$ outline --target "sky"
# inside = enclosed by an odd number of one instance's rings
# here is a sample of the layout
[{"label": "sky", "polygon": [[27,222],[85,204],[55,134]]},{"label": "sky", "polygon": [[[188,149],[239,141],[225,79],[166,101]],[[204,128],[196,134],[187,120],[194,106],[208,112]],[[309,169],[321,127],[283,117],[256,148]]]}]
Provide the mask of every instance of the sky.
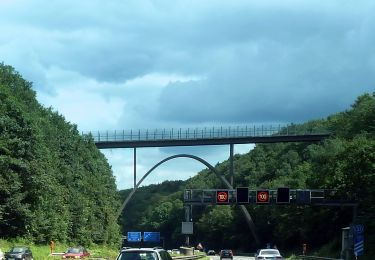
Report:
[{"label": "sky", "polygon": [[[86,0],[79,1],[65,0],[42,1],[38,0],[0,0],[0,62],[13,66],[26,80],[31,81],[40,103],[57,111],[82,131],[90,131],[200,127],[298,123],[320,118],[349,109],[359,94],[375,92],[375,1],[347,0],[235,0],[231,1],[217,0],[114,0],[108,1]],[[178,153],[188,153],[201,157],[214,165],[229,157],[229,146],[205,146],[207,147],[145,148],[137,150],[137,180],[160,160]],[[197,174],[205,166],[186,158],[180,158],[165,163],[148,177],[144,184],[159,183],[165,180],[184,180]],[[112,149],[102,150],[112,167],[119,190],[133,186],[133,149]],[[245,153],[254,147],[250,145],[235,145],[234,153]]]}]

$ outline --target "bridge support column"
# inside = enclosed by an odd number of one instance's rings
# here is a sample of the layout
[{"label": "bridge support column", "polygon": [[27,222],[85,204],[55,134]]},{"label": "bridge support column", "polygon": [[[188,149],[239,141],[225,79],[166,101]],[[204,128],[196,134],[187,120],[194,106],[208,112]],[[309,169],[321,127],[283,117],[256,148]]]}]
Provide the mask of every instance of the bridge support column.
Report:
[{"label": "bridge support column", "polygon": [[230,183],[232,187],[234,187],[233,182],[234,184],[234,165],[233,158],[234,148],[234,144],[230,144]]},{"label": "bridge support column", "polygon": [[136,148],[134,148],[134,155],[133,159],[134,167],[134,189],[136,189]]}]

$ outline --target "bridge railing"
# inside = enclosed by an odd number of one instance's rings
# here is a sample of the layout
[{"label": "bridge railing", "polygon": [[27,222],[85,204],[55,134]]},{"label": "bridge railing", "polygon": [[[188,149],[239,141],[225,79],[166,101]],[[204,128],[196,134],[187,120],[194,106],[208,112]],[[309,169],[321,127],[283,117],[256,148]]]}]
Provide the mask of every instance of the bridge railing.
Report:
[{"label": "bridge railing", "polygon": [[160,140],[185,140],[208,139],[222,138],[245,137],[254,137],[275,136],[317,134],[327,133],[327,131],[318,130],[311,128],[303,127],[295,125],[282,125],[274,126],[270,125],[268,126],[262,125],[260,126],[247,126],[225,127],[184,128],[160,129],[117,130],[111,131],[97,131],[83,132],[82,135],[87,135],[91,134],[95,142],[126,141],[137,141]]}]

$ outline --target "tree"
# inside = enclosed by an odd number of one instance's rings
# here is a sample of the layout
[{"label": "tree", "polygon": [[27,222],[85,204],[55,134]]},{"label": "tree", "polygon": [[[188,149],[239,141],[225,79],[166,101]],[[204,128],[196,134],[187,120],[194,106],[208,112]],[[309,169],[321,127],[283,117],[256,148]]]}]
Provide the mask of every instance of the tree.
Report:
[{"label": "tree", "polygon": [[114,178],[110,167],[104,156],[99,152],[90,136],[80,136],[76,126],[65,121],[64,117],[60,115],[51,108],[44,108],[37,101],[31,83],[26,81],[12,67],[0,64],[0,220],[0,236],[8,238],[17,237],[27,237],[35,242],[44,243],[53,239],[57,239],[61,241],[73,241],[89,244],[93,242],[102,243],[119,243],[119,227],[116,220],[116,212],[119,206],[119,199]]}]

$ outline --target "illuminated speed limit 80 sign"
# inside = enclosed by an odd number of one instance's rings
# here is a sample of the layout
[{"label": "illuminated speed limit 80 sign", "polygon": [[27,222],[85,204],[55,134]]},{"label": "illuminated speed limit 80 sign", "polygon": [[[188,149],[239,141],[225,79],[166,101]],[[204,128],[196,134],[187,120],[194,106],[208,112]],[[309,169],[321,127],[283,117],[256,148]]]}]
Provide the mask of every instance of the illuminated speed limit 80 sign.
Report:
[{"label": "illuminated speed limit 80 sign", "polygon": [[260,204],[264,204],[269,203],[270,195],[269,197],[270,193],[269,195],[269,190],[258,190],[256,196],[256,203]]}]

